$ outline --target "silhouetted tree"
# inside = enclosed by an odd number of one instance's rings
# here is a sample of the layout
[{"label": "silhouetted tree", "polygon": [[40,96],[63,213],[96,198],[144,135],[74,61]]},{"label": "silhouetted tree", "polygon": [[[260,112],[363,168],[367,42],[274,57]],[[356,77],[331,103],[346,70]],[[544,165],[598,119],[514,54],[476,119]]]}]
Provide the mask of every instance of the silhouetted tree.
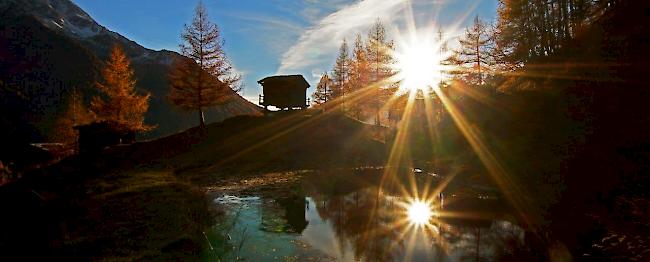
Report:
[{"label": "silhouetted tree", "polygon": [[224,42],[217,25],[209,21],[205,7],[200,1],[195,10],[195,15],[191,24],[186,26],[181,36],[185,43],[180,45],[181,54],[190,59],[181,59],[175,62],[170,75],[171,89],[168,97],[172,103],[186,110],[198,110],[200,126],[205,126],[204,109],[228,102],[234,92],[241,91],[240,76],[233,73],[233,69],[223,49]]},{"label": "silhouetted tree", "polygon": [[313,103],[319,105],[324,103],[330,100],[332,95],[331,90],[332,82],[327,73],[323,73],[317,86],[315,91],[312,95],[313,101]]},{"label": "silhouetted tree", "polygon": [[561,48],[568,40],[576,36],[578,31],[591,21],[603,14],[607,10],[617,4],[618,0],[602,0],[596,1],[574,0],[558,0],[554,1],[540,0],[500,0],[498,7],[498,30],[497,39],[505,54],[506,62],[516,65],[521,65],[538,57],[551,55]]},{"label": "silhouetted tree", "polygon": [[144,124],[144,114],[148,111],[150,94],[139,95],[135,88],[136,81],[128,59],[120,47],[114,46],[107,62],[106,66],[102,72],[103,81],[96,83],[96,87],[104,94],[93,98],[91,104],[91,111],[97,116],[98,120],[106,120],[118,123],[125,126],[133,131],[148,131],[154,127]]}]

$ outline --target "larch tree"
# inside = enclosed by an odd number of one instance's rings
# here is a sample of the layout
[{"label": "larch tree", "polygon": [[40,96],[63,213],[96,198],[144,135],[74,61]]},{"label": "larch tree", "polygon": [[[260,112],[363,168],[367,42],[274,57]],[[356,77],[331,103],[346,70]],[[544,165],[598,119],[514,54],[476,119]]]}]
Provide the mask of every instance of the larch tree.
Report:
[{"label": "larch tree", "polygon": [[366,46],[366,56],[369,64],[370,72],[370,82],[379,82],[383,81],[394,74],[391,64],[395,63],[392,53],[394,50],[394,42],[388,39],[385,27],[381,21],[377,20],[368,33],[368,40]]},{"label": "larch tree", "polygon": [[78,94],[74,88],[74,92],[67,97],[67,107],[61,116],[55,121],[54,127],[55,133],[49,138],[53,141],[70,145],[75,145],[78,139],[78,134],[74,127],[78,125],[82,125],[90,123],[94,118],[93,114],[83,103],[82,95]]},{"label": "larch tree", "polygon": [[323,73],[320,79],[315,91],[312,95],[313,103],[317,105],[323,104],[330,100],[332,95],[331,90],[332,82],[327,72]]},{"label": "larch tree", "polygon": [[439,53],[442,54],[446,54],[449,50],[448,44],[448,40],[445,36],[444,32],[443,32],[441,27],[438,27],[438,29],[436,35],[436,40],[439,44],[440,46]]},{"label": "larch tree", "polygon": [[394,50],[394,42],[388,39],[386,29],[381,21],[377,20],[370,30],[368,36],[368,40],[366,46],[366,55],[369,67],[369,87],[374,89],[371,96],[366,101],[367,106],[373,108],[375,112],[375,124],[381,125],[380,111],[386,100],[391,89],[395,88],[395,83],[386,82],[386,80],[395,74],[392,65],[395,62],[392,54]]},{"label": "larch tree", "polygon": [[622,1],[618,0],[600,0],[596,1],[576,0],[499,0],[497,12],[499,17],[497,23],[499,30],[497,37],[498,42],[505,52],[505,62],[520,66],[534,60],[539,57],[552,55],[571,39],[586,25],[596,20],[608,10],[612,8]]},{"label": "larch tree", "polygon": [[460,67],[455,73],[461,78],[470,83],[477,85],[483,84],[490,66],[493,62],[491,57],[493,44],[492,37],[489,26],[485,23],[477,16],[474,20],[473,24],[465,30],[465,35],[459,39],[459,46],[457,50],[454,50],[452,57],[448,59],[449,63]]},{"label": "larch tree", "polygon": [[[348,93],[353,94],[353,101],[356,101],[360,90],[368,86],[370,72],[367,57],[366,49],[363,41],[361,35],[357,34],[355,40],[349,68],[349,76]],[[355,103],[348,105],[350,111],[358,118],[360,118],[361,108],[359,104],[355,102]]]},{"label": "larch tree", "polygon": [[332,81],[331,91],[332,98],[337,98],[342,97],[346,94],[349,77],[349,66],[350,62],[348,45],[346,40],[344,39],[340,47],[338,56],[335,63],[334,67],[332,71],[331,81]]},{"label": "larch tree", "polygon": [[168,98],[175,105],[185,110],[198,112],[200,126],[205,127],[204,109],[229,102],[234,97],[234,93],[241,91],[241,77],[233,72],[232,66],[223,49],[224,44],[220,30],[216,24],[210,22],[205,6],[200,1],[195,10],[195,15],[191,24],[186,26],[181,36],[184,42],[180,46],[181,54],[186,57],[175,62],[170,74],[171,89]]},{"label": "larch tree", "polygon": [[94,97],[91,102],[91,110],[100,121],[110,121],[118,124],[130,130],[139,132],[151,130],[154,127],[144,124],[144,116],[148,109],[150,94],[146,93],[141,95],[135,90],[136,81],[134,78],[134,73],[130,66],[130,62],[120,47],[116,45],[113,48],[106,66],[102,72],[103,81],[95,83],[97,87],[103,95]]}]

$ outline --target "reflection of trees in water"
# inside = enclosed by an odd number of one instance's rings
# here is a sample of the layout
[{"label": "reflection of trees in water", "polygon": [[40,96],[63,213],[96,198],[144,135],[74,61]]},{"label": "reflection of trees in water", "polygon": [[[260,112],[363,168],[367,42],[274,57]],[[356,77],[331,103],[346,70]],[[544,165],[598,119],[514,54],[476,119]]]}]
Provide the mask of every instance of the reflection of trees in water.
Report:
[{"label": "reflection of trees in water", "polygon": [[307,227],[308,222],[305,218],[305,214],[306,202],[304,194],[297,194],[291,196],[279,198],[274,200],[278,204],[273,204],[261,205],[261,230],[269,232],[279,232],[296,233],[300,234]]},{"label": "reflection of trees in water", "polygon": [[[327,178],[307,182],[306,187],[313,199],[319,216],[330,224],[342,255],[349,246],[353,250],[355,259],[375,261],[401,260],[413,256],[413,259],[419,259],[424,255],[426,259],[439,261],[458,260],[511,260],[515,258],[527,258],[524,242],[524,230],[511,223],[499,220],[506,211],[502,204],[492,198],[487,200],[474,198],[478,193],[464,187],[446,190],[460,196],[446,201],[445,210],[461,214],[457,217],[432,218],[431,225],[417,228],[407,222],[404,203],[408,198],[401,195],[403,191],[384,187],[380,193],[376,181],[370,182],[373,178],[382,176],[375,174],[347,174],[343,175],[334,173],[321,176]],[[422,192],[435,181],[426,180],[416,183],[418,192]],[[476,215],[479,219],[460,219],[468,215]],[[397,185],[413,182],[395,181]],[[418,235],[418,240],[413,243],[414,235]],[[439,204],[434,203],[434,208],[440,208]],[[436,196],[435,201],[440,201]],[[417,245],[416,251],[413,245]]]},{"label": "reflection of trees in water", "polygon": [[405,221],[405,214],[399,210],[403,207],[395,203],[402,200],[396,197],[381,194],[376,187],[367,187],[351,193],[329,194],[331,195],[318,194],[313,196],[317,211],[320,217],[331,224],[342,254],[348,245],[352,247],[355,259],[374,261],[383,261],[400,260],[407,256],[411,249],[410,234],[419,233],[425,234],[424,239],[428,247],[427,258],[441,261],[458,259],[471,261],[488,259],[509,260],[522,257],[524,231],[511,223],[503,221],[484,220],[434,219],[432,225],[422,228],[414,228]]},{"label": "reflection of trees in water", "polygon": [[495,247],[493,256],[500,261],[525,261],[544,260],[540,257],[536,256],[531,252],[530,247],[526,247],[525,242],[525,237],[532,234],[531,232],[527,232],[520,228],[510,223],[502,221],[494,222],[492,229],[494,232],[491,239],[494,243]]},{"label": "reflection of trees in water", "polygon": [[[403,249],[403,244],[400,240],[400,231],[395,225],[395,213],[390,210],[396,208],[392,200],[381,195],[376,188],[371,187],[362,189],[353,193],[327,196],[323,195],[313,196],[319,216],[325,221],[330,221],[342,254],[347,244],[351,245],[355,253],[355,259],[361,259],[375,261],[390,261],[396,253]],[[395,248],[396,243],[399,248]]]},{"label": "reflection of trees in water", "polygon": [[308,222],[305,218],[305,210],[307,203],[303,194],[301,194],[296,196],[280,199],[277,201],[284,207],[285,213],[285,217],[289,226],[293,232],[300,233],[308,226]]},{"label": "reflection of trees in water", "polygon": [[492,260],[499,261],[530,261],[534,257],[530,257],[524,246],[524,237],[525,233],[523,229],[507,221],[501,221],[458,219],[450,219],[440,223],[440,234],[446,242],[446,246],[444,247],[450,256],[466,261]]}]

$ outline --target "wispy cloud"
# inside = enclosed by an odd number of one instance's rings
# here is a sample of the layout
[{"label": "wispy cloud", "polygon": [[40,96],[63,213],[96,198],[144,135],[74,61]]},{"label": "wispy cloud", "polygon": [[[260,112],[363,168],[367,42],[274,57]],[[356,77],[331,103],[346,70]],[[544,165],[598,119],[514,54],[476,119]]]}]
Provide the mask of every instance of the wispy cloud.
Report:
[{"label": "wispy cloud", "polygon": [[298,31],[303,30],[303,26],[295,22],[288,19],[283,19],[283,18],[265,15],[258,13],[250,13],[240,12],[238,13],[231,13],[227,14],[227,15],[236,19],[245,20],[266,24],[277,28],[294,31]]},{"label": "wispy cloud", "polygon": [[311,24],[314,24],[321,20],[323,17],[344,7],[359,0],[304,0],[302,10],[298,13],[303,19]]},{"label": "wispy cloud", "polygon": [[288,46],[295,42],[299,37],[300,32],[306,30],[307,26],[296,21],[282,17],[263,14],[258,12],[230,12],[222,14],[237,21],[240,26],[236,29],[231,29],[237,33],[247,37],[255,36],[255,41],[259,43],[264,43],[263,49],[274,54],[274,55],[279,56],[285,52]]},{"label": "wispy cloud", "polygon": [[303,71],[309,67],[316,66],[330,59],[332,54],[335,53],[343,38],[347,37],[349,41],[355,33],[364,30],[364,31],[379,18],[388,24],[399,13],[404,9],[406,0],[364,0],[353,4],[347,5],[335,12],[321,19],[317,24],[306,30],[294,45],[283,55],[280,66],[277,73],[282,74],[292,73],[298,71]]}]

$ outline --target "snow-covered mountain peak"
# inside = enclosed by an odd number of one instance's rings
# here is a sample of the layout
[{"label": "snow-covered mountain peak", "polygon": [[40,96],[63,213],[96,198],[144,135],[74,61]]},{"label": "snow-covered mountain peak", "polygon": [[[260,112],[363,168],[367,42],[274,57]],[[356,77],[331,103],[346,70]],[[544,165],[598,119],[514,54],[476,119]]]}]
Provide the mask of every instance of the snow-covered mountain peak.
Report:
[{"label": "snow-covered mountain peak", "polygon": [[128,56],[135,61],[149,63],[159,63],[169,65],[174,58],[179,56],[174,53],[156,51],[148,49],[134,42],[115,32],[111,31],[98,23],[87,13],[70,0],[0,0],[0,10],[8,7],[12,12],[23,13],[33,16],[36,19],[43,25],[51,30],[60,32],[72,38],[78,39],[82,43],[91,49],[95,50],[100,56],[107,55],[111,48],[115,43],[119,43],[125,50]]},{"label": "snow-covered mountain peak", "polygon": [[106,29],[95,21],[84,11],[75,4],[69,0],[8,0],[8,3],[13,3],[27,13],[31,14],[45,26],[53,30],[60,31],[75,38],[89,38],[104,32]]}]

